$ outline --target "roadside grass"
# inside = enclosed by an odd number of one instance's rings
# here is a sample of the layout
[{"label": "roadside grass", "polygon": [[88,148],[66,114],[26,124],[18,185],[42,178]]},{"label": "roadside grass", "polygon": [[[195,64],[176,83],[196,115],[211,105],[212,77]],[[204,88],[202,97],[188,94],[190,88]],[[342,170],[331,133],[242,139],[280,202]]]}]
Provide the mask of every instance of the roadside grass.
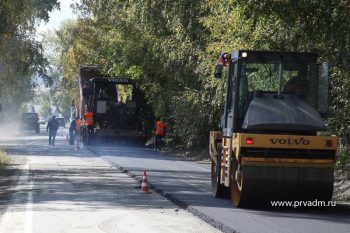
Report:
[{"label": "roadside grass", "polygon": [[10,156],[8,155],[6,151],[1,148],[0,149],[0,170],[2,170],[10,164],[11,160]]}]

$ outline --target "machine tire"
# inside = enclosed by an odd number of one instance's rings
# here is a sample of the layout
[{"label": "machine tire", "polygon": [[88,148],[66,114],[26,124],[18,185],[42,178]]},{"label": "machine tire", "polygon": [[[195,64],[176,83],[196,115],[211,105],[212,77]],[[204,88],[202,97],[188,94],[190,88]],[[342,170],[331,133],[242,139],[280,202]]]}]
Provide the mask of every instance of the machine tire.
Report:
[{"label": "machine tire", "polygon": [[212,159],[211,162],[211,174],[212,192],[214,197],[219,198],[228,198],[229,196],[229,189],[220,183],[220,176],[218,171],[221,169],[221,156],[218,156],[217,163],[216,165]]},{"label": "machine tire", "polygon": [[244,182],[244,174],[242,170],[240,177],[240,182],[239,180],[240,185],[238,185],[238,183],[235,178],[235,176],[238,164],[237,160],[233,160],[231,163],[230,170],[230,185],[229,183],[230,194],[231,200],[234,206],[239,207],[241,207],[245,205],[243,196],[242,195],[243,186]]}]

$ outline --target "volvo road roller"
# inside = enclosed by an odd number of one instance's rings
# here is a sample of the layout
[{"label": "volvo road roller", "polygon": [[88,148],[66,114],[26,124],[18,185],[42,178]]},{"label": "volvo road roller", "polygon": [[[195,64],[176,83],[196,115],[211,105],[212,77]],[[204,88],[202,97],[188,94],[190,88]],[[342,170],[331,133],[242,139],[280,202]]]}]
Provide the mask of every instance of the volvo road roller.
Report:
[{"label": "volvo road roller", "polygon": [[215,78],[227,77],[227,91],[224,111],[219,124],[221,131],[210,131],[210,146],[212,189],[214,197],[230,196],[234,206],[249,206],[256,203],[269,203],[275,200],[293,200],[308,201],[313,200],[328,201],[332,198],[334,174],[334,168],[337,145],[337,138],[333,136],[326,136],[324,119],[327,115],[328,105],[328,63],[317,64],[317,54],[312,53],[260,51],[239,50],[227,53],[222,53],[215,70]]}]

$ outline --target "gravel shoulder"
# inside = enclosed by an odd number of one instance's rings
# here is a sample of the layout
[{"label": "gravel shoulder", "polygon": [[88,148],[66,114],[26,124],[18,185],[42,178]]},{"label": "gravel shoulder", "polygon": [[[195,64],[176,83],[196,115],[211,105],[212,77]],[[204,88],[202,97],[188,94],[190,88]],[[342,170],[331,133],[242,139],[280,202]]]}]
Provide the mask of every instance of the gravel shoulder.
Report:
[{"label": "gravel shoulder", "polygon": [[333,195],[333,199],[337,201],[340,201],[348,203],[350,206],[350,171],[347,169],[338,169],[335,173],[334,191]]}]

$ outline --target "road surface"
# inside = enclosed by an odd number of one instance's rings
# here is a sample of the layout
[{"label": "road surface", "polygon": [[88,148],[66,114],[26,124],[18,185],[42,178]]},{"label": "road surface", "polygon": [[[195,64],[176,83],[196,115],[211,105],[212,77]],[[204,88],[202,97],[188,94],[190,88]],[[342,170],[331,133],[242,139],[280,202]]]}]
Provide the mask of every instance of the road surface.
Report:
[{"label": "road surface", "polygon": [[311,233],[330,233],[328,232],[346,233],[350,232],[350,210],[349,205],[342,204],[335,207],[324,208],[320,207],[316,208],[295,208],[283,209],[279,208],[261,209],[241,209],[233,207],[230,200],[218,199],[213,198],[211,192],[210,169],[209,164],[202,164],[176,159],[164,153],[158,152],[140,147],[118,145],[120,146],[97,146],[88,148],[96,154],[100,156],[110,163],[138,177],[142,175],[142,170],[147,170],[150,182],[153,186],[184,206],[190,211],[206,220],[209,223],[216,226],[224,231],[230,232],[255,233],[280,233],[285,232],[302,233],[306,232]]},{"label": "road surface", "polygon": [[[0,145],[4,143],[17,161],[15,174],[20,174],[16,185],[11,186],[7,191],[2,193],[1,204],[3,210],[0,232],[12,233],[17,232],[163,232],[215,232],[219,231],[251,233],[259,232],[278,233],[287,232],[348,233],[350,228],[350,209],[347,205],[325,208],[285,209],[281,208],[259,209],[244,209],[234,208],[229,200],[212,198],[211,192],[209,164],[204,164],[177,159],[162,152],[158,152],[133,145],[93,146],[76,151],[74,146],[68,146],[64,134],[60,137],[55,147],[48,146],[45,136],[29,135],[0,139]],[[154,189],[151,195],[139,194],[139,184],[129,176],[141,179],[144,169],[148,174],[148,180]],[[163,197],[165,196],[180,206],[175,205]],[[128,175],[119,171],[127,171]],[[160,192],[163,196],[155,193]]]},{"label": "road surface", "polygon": [[1,211],[0,224],[0,233],[81,233],[144,232],[221,232],[185,210],[180,208],[162,196],[154,192],[150,194],[140,194],[140,184],[126,174],[121,172],[102,158],[85,149],[77,150],[75,146],[69,146],[65,138],[65,131],[60,130],[56,146],[49,146],[45,135],[26,134],[0,138],[0,147],[5,147],[11,154],[14,163],[9,170],[13,172],[3,173],[1,177],[0,207]]}]

